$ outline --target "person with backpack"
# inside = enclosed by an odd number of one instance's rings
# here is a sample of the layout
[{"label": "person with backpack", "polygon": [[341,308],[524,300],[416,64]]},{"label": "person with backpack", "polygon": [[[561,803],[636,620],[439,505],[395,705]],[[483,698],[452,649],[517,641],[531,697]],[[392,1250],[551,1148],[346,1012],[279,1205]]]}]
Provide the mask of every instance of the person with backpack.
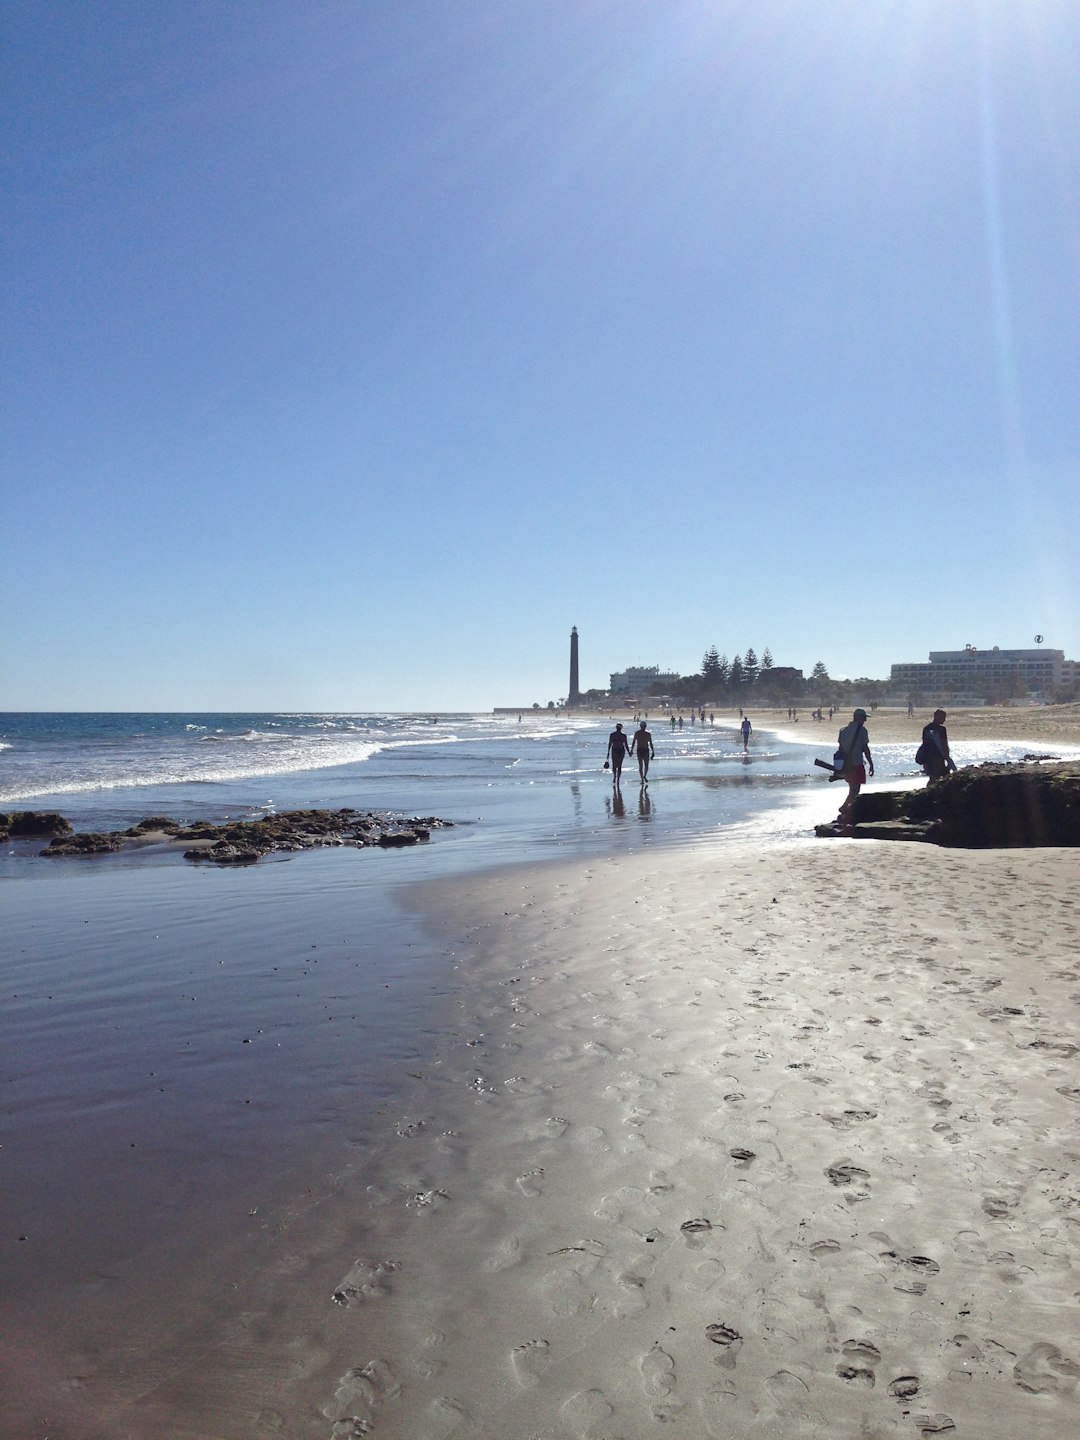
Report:
[{"label": "person with backpack", "polygon": [[941,778],[949,772],[955,772],[956,768],[951,756],[945,723],[947,712],[938,708],[934,713],[932,721],[924,727],[922,734],[922,743],[916,755],[916,763],[921,764],[931,782]]},{"label": "person with backpack", "polygon": [[867,717],[865,709],[858,708],[853,711],[853,720],[840,730],[838,737],[838,749],[834,758],[835,777],[845,780],[848,785],[848,794],[838,812],[837,822],[849,828],[854,822],[854,808],[856,799],[862,786],[867,780],[867,769],[871,778],[875,774],[865,722]]}]

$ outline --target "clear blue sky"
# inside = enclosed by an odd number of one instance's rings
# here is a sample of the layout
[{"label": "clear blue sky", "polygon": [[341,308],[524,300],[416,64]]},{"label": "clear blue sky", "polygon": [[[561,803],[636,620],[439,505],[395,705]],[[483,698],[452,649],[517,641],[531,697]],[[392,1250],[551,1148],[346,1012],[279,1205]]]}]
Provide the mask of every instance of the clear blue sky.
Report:
[{"label": "clear blue sky", "polygon": [[696,671],[706,648],[771,650],[776,663],[870,676],[936,648],[1047,643],[1080,658],[1080,12],[1072,0],[474,0],[8,0],[2,10],[7,167],[0,709],[475,708],[565,695],[569,627],[580,628],[583,687],[633,663]]}]

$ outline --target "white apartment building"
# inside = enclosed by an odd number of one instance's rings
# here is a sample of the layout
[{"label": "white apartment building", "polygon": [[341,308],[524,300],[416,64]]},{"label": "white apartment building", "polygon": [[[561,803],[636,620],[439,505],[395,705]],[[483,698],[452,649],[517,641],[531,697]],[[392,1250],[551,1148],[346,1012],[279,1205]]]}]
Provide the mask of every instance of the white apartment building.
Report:
[{"label": "white apartment building", "polygon": [[665,694],[679,683],[680,678],[677,674],[660,671],[656,665],[649,667],[630,667],[622,672],[610,673],[610,695],[646,696]]},{"label": "white apartment building", "polygon": [[963,650],[929,652],[929,663],[902,663],[891,666],[890,685],[895,691],[908,693],[919,692],[942,696],[947,690],[973,692],[985,684],[1003,685],[1018,678],[1023,680],[1029,691],[1038,692],[1062,686],[1065,666],[1076,662],[1066,662],[1063,651],[1049,648],[980,650],[968,645]]}]

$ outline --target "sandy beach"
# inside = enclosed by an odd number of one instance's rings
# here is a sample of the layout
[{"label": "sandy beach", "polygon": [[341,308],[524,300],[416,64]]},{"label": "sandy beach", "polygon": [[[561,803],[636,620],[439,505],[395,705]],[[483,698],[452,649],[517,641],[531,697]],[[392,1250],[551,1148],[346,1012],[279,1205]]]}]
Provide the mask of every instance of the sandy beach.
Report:
[{"label": "sandy beach", "polygon": [[[151,1302],[141,1342],[116,1349],[107,1324],[78,1353],[22,1354],[29,1387],[1,1431],[7,1437],[128,1437],[436,1440],[521,1437],[768,1436],[1072,1436],[1080,1381],[1076,1231],[1080,1082],[1078,858],[1074,851],[981,852],[844,842],[756,849],[722,844],[512,870],[426,885],[412,899],[428,915],[446,963],[443,1025],[371,1151],[343,1166],[332,1187],[302,1197],[199,1279],[203,1313],[156,1350]],[[193,1307],[184,1289],[157,1300],[163,1312]]]},{"label": "sandy beach", "polygon": [[[1080,745],[1080,705],[952,707],[944,699],[941,703],[948,713],[947,728],[951,742],[988,740],[1029,743],[1038,748],[1055,744]],[[935,707],[917,707],[913,717],[908,716],[906,708],[878,707],[868,719],[868,728],[872,743],[902,743],[910,740],[917,748],[923,726],[930,722]],[[800,707],[798,726],[789,723],[786,707],[748,711],[756,728],[773,728],[800,739],[814,738],[819,731],[830,735],[852,717],[850,707],[837,710],[831,723],[826,719],[819,723],[810,717],[814,706]]]}]

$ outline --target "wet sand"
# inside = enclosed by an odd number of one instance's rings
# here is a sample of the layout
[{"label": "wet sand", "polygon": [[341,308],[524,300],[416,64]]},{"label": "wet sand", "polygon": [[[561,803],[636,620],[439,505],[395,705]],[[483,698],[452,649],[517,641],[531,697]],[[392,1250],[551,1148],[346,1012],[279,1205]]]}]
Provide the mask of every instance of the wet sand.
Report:
[{"label": "wet sand", "polygon": [[1080,865],[1075,851],[973,852],[844,842],[765,849],[717,845],[515,870],[426,885],[418,895],[446,970],[440,1025],[371,1146],[241,1244],[162,1294],[147,1288],[137,1340],[102,1313],[91,1345],[60,1315],[47,1357],[24,1346],[9,1367],[29,1383],[3,1434],[71,1437],[393,1437],[402,1440],[679,1436],[875,1436],[1072,1437],[1080,1382],[1076,1224],[1080,1105]]}]

